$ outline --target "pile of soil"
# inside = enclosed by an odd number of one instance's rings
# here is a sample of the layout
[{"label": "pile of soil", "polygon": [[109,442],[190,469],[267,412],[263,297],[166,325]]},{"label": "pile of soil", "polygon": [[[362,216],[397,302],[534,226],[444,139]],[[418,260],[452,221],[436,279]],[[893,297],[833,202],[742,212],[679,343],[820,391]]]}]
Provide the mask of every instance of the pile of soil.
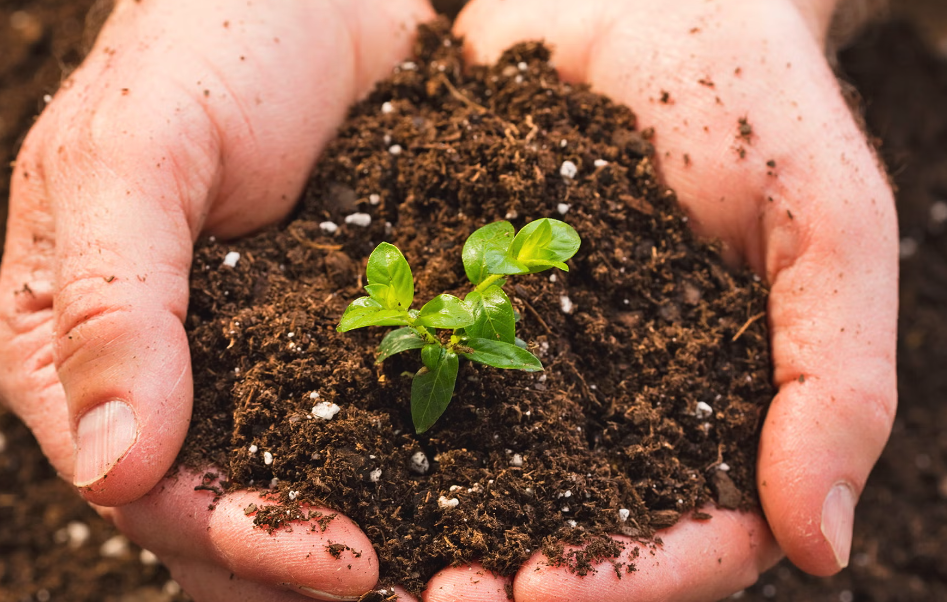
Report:
[{"label": "pile of soil", "polygon": [[[236,242],[201,241],[196,247],[188,321],[195,377],[195,413],[180,461],[199,468],[210,460],[226,469],[227,489],[263,489],[276,503],[253,511],[256,524],[273,529],[311,505],[325,505],[356,520],[379,552],[383,586],[399,583],[419,592],[434,573],[448,565],[480,559],[488,570],[508,576],[538,548],[584,575],[592,562],[621,552],[608,532],[645,539],[711,501],[725,508],[754,508],[756,435],[772,390],[763,285],[749,273],[729,273],[713,246],[695,239],[671,192],[656,180],[648,134],[637,132],[633,112],[581,87],[560,83],[544,47],[533,42],[513,47],[494,66],[467,69],[446,20],[420,29],[413,56],[352,110],[312,177],[296,216],[279,228]],[[444,291],[461,296],[470,290],[459,256],[463,241],[481,225],[506,218],[518,227],[540,217],[559,217],[576,228],[583,240],[569,272],[512,277],[506,287],[521,318],[517,331],[546,365],[541,375],[504,371],[463,363],[452,405],[431,431],[415,436],[410,417],[410,376],[421,366],[418,354],[396,356],[377,367],[373,359],[384,328],[340,334],[334,330],[347,304],[360,295],[366,257],[382,239],[399,246],[414,267],[416,299],[427,300]],[[336,403],[342,410],[330,421],[312,417],[315,402]],[[562,558],[562,541],[594,544],[587,554]],[[241,256],[232,269],[223,260],[232,252]],[[430,467],[418,469],[418,453]]]}]

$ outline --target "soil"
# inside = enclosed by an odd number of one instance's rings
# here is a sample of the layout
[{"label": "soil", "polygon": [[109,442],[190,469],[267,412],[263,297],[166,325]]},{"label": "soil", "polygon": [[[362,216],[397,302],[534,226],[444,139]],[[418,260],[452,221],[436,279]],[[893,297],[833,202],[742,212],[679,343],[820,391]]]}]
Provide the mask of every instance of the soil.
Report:
[{"label": "soil", "polygon": [[[489,68],[464,68],[460,44],[445,21],[421,28],[413,56],[352,110],[312,177],[298,212],[286,225],[237,242],[199,241],[194,262],[188,326],[195,377],[195,413],[180,461],[201,468],[209,459],[226,471],[229,489],[263,488],[276,503],[251,513],[259,525],[273,529],[312,505],[325,505],[352,518],[370,537],[379,555],[383,587],[399,583],[417,592],[438,569],[480,558],[489,571],[512,574],[536,549],[584,574],[595,560],[614,557],[621,549],[606,533],[623,533],[644,540],[710,501],[727,508],[753,508],[756,437],[766,405],[772,395],[764,287],[751,274],[730,274],[712,246],[695,240],[671,192],[656,181],[647,135],[636,132],[634,114],[581,86],[561,84],[541,44],[519,44]],[[347,304],[360,295],[367,255],[383,239],[398,246],[414,266],[416,299],[470,291],[459,256],[464,239],[481,226],[507,217],[517,228],[538,217],[561,217],[578,230],[583,242],[567,273],[512,277],[507,289],[521,317],[517,332],[547,366],[540,375],[462,365],[453,403],[431,431],[415,436],[409,413],[410,377],[420,366],[419,357],[400,354],[378,366],[373,362],[382,329],[339,334],[334,330]],[[342,411],[330,421],[313,418],[310,410],[316,402],[336,403]],[[595,543],[587,554],[564,559],[560,542]],[[412,457],[421,453],[431,465],[416,471]],[[236,267],[223,265],[226,254],[240,253]],[[370,216],[370,225],[349,223],[352,215]],[[578,170],[573,178],[560,174],[570,162]]]},{"label": "soil", "polygon": [[[758,585],[736,596],[744,600],[833,600],[878,601],[947,599],[947,577],[944,573],[947,482],[944,397],[946,384],[940,368],[947,357],[947,313],[944,309],[947,292],[947,239],[944,235],[945,159],[947,124],[941,110],[947,100],[947,64],[932,57],[905,25],[889,25],[866,36],[842,58],[842,67],[866,99],[868,127],[884,139],[883,154],[899,186],[898,201],[904,235],[899,367],[901,407],[891,441],[868,485],[858,509],[852,567],[827,581],[806,576],[784,564],[763,576]],[[58,480],[24,427],[9,414],[2,414],[0,424],[0,600],[186,600],[164,570],[132,544],[123,551],[122,541],[101,547],[117,534]],[[42,93],[53,90],[61,77],[60,64],[48,51],[63,47],[63,26],[90,3],[52,1],[10,2],[0,8],[0,32],[8,21],[8,5],[40,16],[44,42],[33,45],[16,36],[0,35],[0,57],[26,56],[38,66],[0,70],[1,94],[31,94],[36,108]],[[0,103],[0,120],[18,125],[3,132],[2,152],[8,152],[27,129],[32,117],[9,103]],[[516,280],[531,296],[558,293],[542,275]],[[367,331],[362,335],[348,335],[346,345],[361,337],[365,358],[360,370],[374,373],[370,349],[379,336]],[[558,281],[570,292],[586,284],[576,262],[571,273]],[[539,341],[545,332],[537,333],[530,309],[525,309],[522,330],[528,340]],[[416,273],[437,271],[423,266],[427,255],[408,252]],[[474,413],[463,397],[457,396],[449,412]],[[400,375],[387,366],[382,372],[394,387]],[[496,376],[483,369],[479,387]],[[459,264],[443,268],[456,281]],[[404,217],[399,213],[392,234],[397,236]],[[77,35],[66,52],[80,52]],[[208,270],[219,274],[220,255]],[[89,538],[82,538],[83,529],[69,523],[89,526]],[[331,324],[325,323],[319,333],[331,334]],[[245,254],[234,272],[246,267]],[[547,360],[547,374],[558,368]],[[401,440],[383,444],[394,450]],[[355,256],[365,257],[366,250],[355,249]],[[577,314],[587,306],[576,301]],[[329,214],[337,220],[344,212]],[[549,315],[559,311],[554,303]],[[432,462],[441,471],[444,463]]]}]

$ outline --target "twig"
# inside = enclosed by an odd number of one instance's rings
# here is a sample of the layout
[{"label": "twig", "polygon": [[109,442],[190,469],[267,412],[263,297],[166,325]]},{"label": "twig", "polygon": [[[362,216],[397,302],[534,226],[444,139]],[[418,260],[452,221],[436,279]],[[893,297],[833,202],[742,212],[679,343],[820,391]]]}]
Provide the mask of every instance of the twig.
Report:
[{"label": "twig", "polygon": [[761,312],[756,314],[749,318],[745,324],[739,329],[732,339],[732,342],[734,342],[756,321],[764,316],[765,316],[765,312]]},{"label": "twig", "polygon": [[465,96],[451,83],[447,77],[442,74],[439,77],[448,89],[451,95],[460,100],[466,104],[482,113],[488,113],[488,109]]}]

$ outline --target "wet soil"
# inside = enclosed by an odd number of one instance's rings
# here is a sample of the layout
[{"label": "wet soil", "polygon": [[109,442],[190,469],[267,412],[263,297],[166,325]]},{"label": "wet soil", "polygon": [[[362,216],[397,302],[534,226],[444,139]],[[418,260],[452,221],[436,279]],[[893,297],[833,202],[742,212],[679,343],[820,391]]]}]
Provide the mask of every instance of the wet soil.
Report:
[{"label": "wet soil", "polygon": [[[188,320],[195,377],[195,413],[181,461],[198,467],[210,460],[227,471],[228,487],[269,490],[276,507],[261,507],[253,514],[260,525],[271,529],[310,505],[325,505],[356,520],[379,553],[383,586],[400,583],[418,592],[437,570],[480,558],[487,569],[506,576],[541,547],[551,558],[581,573],[621,550],[607,533],[622,533],[645,540],[708,502],[729,508],[753,509],[756,436],[772,391],[765,316],[766,294],[757,277],[728,272],[712,245],[694,239],[671,191],[656,181],[647,134],[636,131],[634,114],[583,87],[561,84],[548,62],[549,52],[538,44],[518,45],[491,67],[464,68],[459,40],[447,35],[449,22],[421,28],[413,57],[353,110],[313,175],[297,214],[281,227],[238,242],[202,241],[197,245]],[[384,329],[339,334],[334,330],[347,304],[360,295],[367,255],[382,239],[397,245],[414,266],[416,298],[427,300],[444,291],[461,296],[470,290],[459,256],[464,239],[482,225],[506,218],[518,227],[540,217],[560,217],[578,230],[583,242],[567,273],[512,277],[506,287],[521,317],[517,332],[546,365],[544,373],[526,374],[462,364],[452,406],[430,431],[415,436],[409,414],[410,377],[422,365],[406,353],[376,366],[373,359]],[[595,544],[587,554],[564,559],[559,541]],[[336,403],[342,411],[329,421],[312,417],[314,403]],[[241,254],[235,268],[223,263],[232,252]],[[430,466],[422,470],[413,464],[419,453]]]},{"label": "wet soil", "polygon": [[[744,600],[853,600],[857,601],[934,600],[947,598],[944,501],[947,497],[947,472],[944,434],[947,418],[941,401],[947,392],[941,367],[947,359],[947,273],[943,203],[947,195],[945,156],[947,127],[942,108],[947,100],[947,66],[923,48],[912,31],[901,25],[889,25],[867,36],[841,59],[844,71],[866,98],[868,125],[884,142],[881,150],[899,186],[898,205],[904,231],[901,328],[899,344],[900,408],[892,438],[867,487],[858,509],[852,566],[833,579],[814,579],[784,564],[763,576],[757,585],[735,597]],[[117,533],[83,504],[67,485],[59,481],[24,427],[9,414],[1,414],[0,427],[0,600],[185,600],[165,571],[133,545],[124,549],[122,539],[103,548]],[[48,1],[12,2],[0,7],[0,29],[9,22],[9,10],[22,8],[41,17],[42,44],[29,43],[13,35],[0,35],[0,57],[19,56],[36,61],[36,67],[24,68],[25,61],[0,70],[0,95],[20,94],[39,109],[43,93],[56,89],[63,64],[50,54],[54,48],[80,53],[79,36],[62,33],[90,2]],[[35,111],[0,102],[0,118],[16,125],[3,131],[2,151],[12,157],[14,144],[27,129]],[[364,370],[371,370],[372,341],[366,340]],[[424,256],[409,257],[417,272],[423,270]],[[570,288],[579,285],[575,269],[567,281]],[[465,411],[463,400],[455,400],[451,409]],[[9,171],[0,184],[5,199]]]}]

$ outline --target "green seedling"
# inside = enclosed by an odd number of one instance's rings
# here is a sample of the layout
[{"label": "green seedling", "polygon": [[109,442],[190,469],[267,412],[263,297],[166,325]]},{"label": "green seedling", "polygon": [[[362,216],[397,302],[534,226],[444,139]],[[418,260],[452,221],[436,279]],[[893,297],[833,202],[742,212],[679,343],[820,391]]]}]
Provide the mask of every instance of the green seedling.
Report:
[{"label": "green seedling", "polygon": [[[412,419],[418,434],[428,430],[448,408],[455,387],[460,357],[494,367],[535,372],[543,369],[540,361],[515,334],[516,314],[503,288],[508,276],[541,272],[553,268],[569,271],[565,262],[575,255],[581,243],[579,235],[570,225],[554,219],[544,218],[531,222],[518,232],[506,221],[492,223],[477,230],[465,242],[462,252],[463,268],[474,288],[464,299],[442,293],[418,309],[411,309],[414,298],[414,282],[409,264],[399,249],[390,243],[380,243],[369,257],[366,272],[368,296],[359,297],[347,307],[337,328],[340,333],[367,326],[401,326],[385,335],[377,350],[378,364],[397,353],[420,349],[423,366],[413,377],[411,396]],[[451,330],[450,335],[438,336],[438,330]]]}]

